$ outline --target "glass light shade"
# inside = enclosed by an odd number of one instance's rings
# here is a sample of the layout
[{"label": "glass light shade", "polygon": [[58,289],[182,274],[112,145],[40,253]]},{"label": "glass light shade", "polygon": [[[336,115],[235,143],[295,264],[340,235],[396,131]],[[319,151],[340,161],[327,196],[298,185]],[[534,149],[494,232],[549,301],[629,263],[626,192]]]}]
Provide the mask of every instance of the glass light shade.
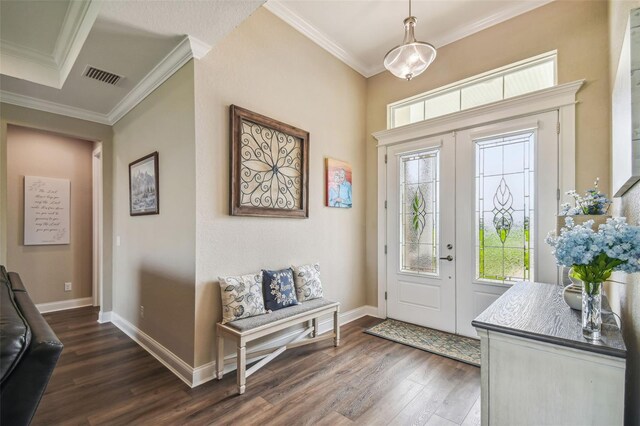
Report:
[{"label": "glass light shade", "polygon": [[390,50],[384,57],[384,67],[397,77],[409,80],[425,71],[429,65],[433,62],[436,56],[436,49],[431,44],[423,42],[416,41],[414,34],[414,30],[416,23],[416,18],[411,16],[404,20],[405,32],[405,37],[402,44]]}]

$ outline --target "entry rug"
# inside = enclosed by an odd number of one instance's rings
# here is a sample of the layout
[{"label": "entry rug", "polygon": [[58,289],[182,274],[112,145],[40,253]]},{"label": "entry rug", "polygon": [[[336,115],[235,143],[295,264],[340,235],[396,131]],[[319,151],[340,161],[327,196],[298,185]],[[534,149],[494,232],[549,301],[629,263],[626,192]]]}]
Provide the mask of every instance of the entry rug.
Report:
[{"label": "entry rug", "polygon": [[480,341],[470,338],[456,335],[399,321],[391,319],[387,319],[379,324],[364,331],[366,333],[409,346],[464,362],[479,367],[481,358],[480,353]]}]

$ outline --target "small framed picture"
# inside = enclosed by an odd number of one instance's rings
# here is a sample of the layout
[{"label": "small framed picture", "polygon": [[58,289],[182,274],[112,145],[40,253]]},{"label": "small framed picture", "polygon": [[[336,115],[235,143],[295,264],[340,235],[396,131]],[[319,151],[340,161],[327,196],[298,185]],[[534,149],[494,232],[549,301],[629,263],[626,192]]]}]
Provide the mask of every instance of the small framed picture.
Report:
[{"label": "small framed picture", "polygon": [[325,158],[325,165],[326,199],[326,206],[330,207],[345,208],[352,208],[352,172],[351,165],[345,162],[329,158]]},{"label": "small framed picture", "polygon": [[159,171],[158,152],[154,152],[129,164],[130,200],[130,216],[159,214]]}]

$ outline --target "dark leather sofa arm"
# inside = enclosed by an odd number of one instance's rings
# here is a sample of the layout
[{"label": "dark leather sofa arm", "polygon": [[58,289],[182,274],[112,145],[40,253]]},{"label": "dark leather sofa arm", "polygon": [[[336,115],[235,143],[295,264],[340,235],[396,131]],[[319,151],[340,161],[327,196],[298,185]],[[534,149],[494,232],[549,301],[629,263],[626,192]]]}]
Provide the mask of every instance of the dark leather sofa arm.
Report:
[{"label": "dark leather sofa arm", "polygon": [[[24,425],[29,424],[43,395],[51,375],[63,348],[62,344],[29,297],[28,293],[24,291],[16,291],[14,295],[16,304],[31,328],[31,343],[24,355],[9,377],[2,385],[0,400],[0,422],[3,426]],[[12,284],[15,277],[11,275]]]},{"label": "dark leather sofa arm", "polygon": [[9,271],[8,276],[12,291],[16,292],[17,291],[25,292],[27,291],[18,274],[14,272],[10,272]]}]

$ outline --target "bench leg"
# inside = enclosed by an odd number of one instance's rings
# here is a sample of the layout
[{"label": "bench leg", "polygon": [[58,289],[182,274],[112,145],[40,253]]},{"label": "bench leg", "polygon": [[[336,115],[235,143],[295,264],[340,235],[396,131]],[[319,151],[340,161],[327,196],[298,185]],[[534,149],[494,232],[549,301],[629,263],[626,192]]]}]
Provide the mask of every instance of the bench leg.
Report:
[{"label": "bench leg", "polygon": [[237,349],[237,377],[238,393],[242,395],[245,391],[246,385],[246,344],[243,342],[239,342]]},{"label": "bench leg", "polygon": [[217,357],[216,361],[217,375],[217,379],[220,380],[223,378],[224,366],[224,336],[222,332],[218,331],[217,342]]},{"label": "bench leg", "polygon": [[319,334],[319,318],[313,318],[312,323],[313,327],[313,331],[311,337],[317,337]]},{"label": "bench leg", "polygon": [[340,335],[339,314],[339,308],[337,308],[334,312],[334,342],[334,346],[338,348],[340,341]]}]

